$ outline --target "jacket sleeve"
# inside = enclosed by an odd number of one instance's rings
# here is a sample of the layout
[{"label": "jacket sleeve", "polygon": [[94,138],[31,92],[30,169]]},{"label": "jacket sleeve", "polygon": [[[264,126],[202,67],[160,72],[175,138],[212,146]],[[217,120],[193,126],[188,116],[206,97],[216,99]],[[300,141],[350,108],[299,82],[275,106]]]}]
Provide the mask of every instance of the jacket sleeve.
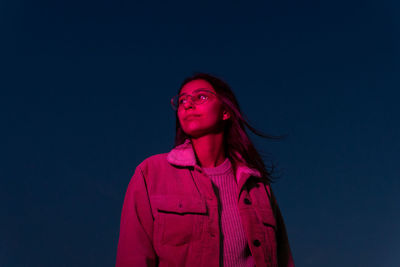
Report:
[{"label": "jacket sleeve", "polygon": [[157,257],[153,247],[153,218],[145,178],[139,164],[130,182],[126,193],[122,210],[116,263],[116,267],[132,267],[157,266]]},{"label": "jacket sleeve", "polygon": [[271,198],[271,204],[275,217],[277,225],[276,236],[277,243],[278,263],[278,267],[294,267],[294,263],[290,247],[287,233],[283,218],[278,205],[277,201],[273,192],[269,185],[266,187]]}]

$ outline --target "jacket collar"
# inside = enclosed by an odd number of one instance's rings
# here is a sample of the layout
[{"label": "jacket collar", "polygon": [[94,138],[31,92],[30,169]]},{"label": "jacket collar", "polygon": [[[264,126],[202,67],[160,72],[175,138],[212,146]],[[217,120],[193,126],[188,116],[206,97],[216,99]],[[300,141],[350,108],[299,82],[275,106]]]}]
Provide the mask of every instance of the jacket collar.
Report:
[{"label": "jacket collar", "polygon": [[182,166],[192,166],[194,167],[197,163],[195,155],[190,139],[186,139],[184,143],[174,148],[168,153],[167,158],[168,162],[173,165]]},{"label": "jacket collar", "polygon": [[[167,156],[167,160],[170,164],[183,167],[197,167],[197,162],[192,144],[190,139],[186,139],[184,143],[174,148],[169,152]],[[244,179],[245,181],[249,176],[262,177],[259,171],[255,169],[249,168],[244,162],[244,160],[240,161],[235,161],[236,169],[236,178],[238,182]],[[237,153],[238,158],[241,159],[243,158]]]}]

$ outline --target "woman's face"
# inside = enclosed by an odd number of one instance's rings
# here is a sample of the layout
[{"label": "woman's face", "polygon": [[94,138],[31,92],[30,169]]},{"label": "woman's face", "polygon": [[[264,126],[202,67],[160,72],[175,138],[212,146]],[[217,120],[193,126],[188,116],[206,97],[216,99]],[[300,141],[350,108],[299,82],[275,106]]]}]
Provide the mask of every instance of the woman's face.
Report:
[{"label": "woman's face", "polygon": [[[223,120],[229,119],[229,114],[224,110],[221,102],[214,94],[209,94],[209,98],[203,103],[197,105],[192,102],[190,96],[186,102],[182,104],[180,104],[177,112],[180,124],[184,132],[191,137],[198,137],[213,133],[217,133],[223,131]],[[183,94],[192,95],[199,90],[207,90],[216,93],[211,84],[204,80],[200,79],[187,82],[180,91],[180,95],[185,95]]]}]

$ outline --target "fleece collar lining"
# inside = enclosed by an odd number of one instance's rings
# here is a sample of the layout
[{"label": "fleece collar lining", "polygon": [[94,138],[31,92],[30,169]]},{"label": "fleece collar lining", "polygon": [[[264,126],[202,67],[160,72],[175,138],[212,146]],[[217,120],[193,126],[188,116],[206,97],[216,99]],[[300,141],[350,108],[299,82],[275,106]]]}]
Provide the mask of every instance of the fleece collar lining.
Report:
[{"label": "fleece collar lining", "polygon": [[[167,160],[170,164],[183,167],[187,167],[189,166],[196,167],[197,163],[195,155],[192,144],[190,139],[186,139],[184,143],[174,148],[169,152],[167,156]],[[249,168],[247,165],[241,162],[236,162],[237,168],[236,173],[236,177],[239,181],[241,175],[246,174],[246,176],[252,176],[261,177],[259,170]]]}]

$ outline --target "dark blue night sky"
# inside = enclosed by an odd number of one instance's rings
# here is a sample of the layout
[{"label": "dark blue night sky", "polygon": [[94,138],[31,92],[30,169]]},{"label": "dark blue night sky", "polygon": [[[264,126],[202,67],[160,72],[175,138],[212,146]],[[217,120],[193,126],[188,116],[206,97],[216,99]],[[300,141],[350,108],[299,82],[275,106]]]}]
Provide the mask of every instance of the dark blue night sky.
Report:
[{"label": "dark blue night sky", "polygon": [[253,1],[144,2],[126,1],[54,1],[0,0],[0,123],[0,176],[0,267],[33,266],[113,266],[115,262],[121,208],[126,188],[136,166],[148,156],[169,151],[173,145],[176,116],[168,103],[184,78],[196,71],[213,73],[225,79],[233,88],[247,117],[259,129],[272,134],[288,134],[287,139],[278,142],[252,137],[258,148],[278,165],[281,177],[273,186],[286,222],[296,266],[400,266],[400,105],[400,6],[398,1]]}]

